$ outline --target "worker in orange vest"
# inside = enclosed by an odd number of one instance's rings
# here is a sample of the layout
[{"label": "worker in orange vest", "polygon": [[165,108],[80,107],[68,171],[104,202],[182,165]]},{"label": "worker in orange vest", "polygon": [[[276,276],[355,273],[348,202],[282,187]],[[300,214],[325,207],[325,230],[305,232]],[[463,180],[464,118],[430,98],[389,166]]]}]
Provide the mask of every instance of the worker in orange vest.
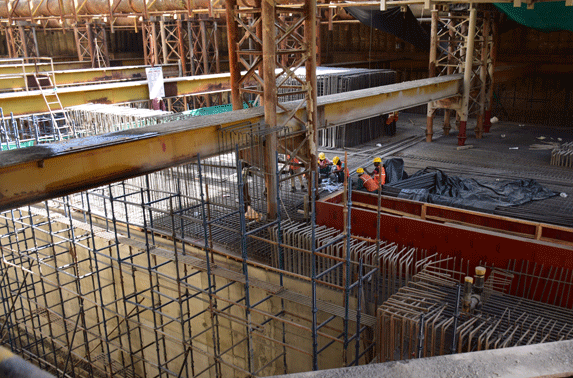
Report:
[{"label": "worker in orange vest", "polygon": [[381,165],[382,161],[380,157],[376,157],[373,161],[374,167],[373,172],[369,173],[372,177],[375,180],[381,185],[385,185],[386,175],[385,170],[382,164]]},{"label": "worker in orange vest", "polygon": [[336,181],[340,183],[344,182],[344,174],[346,174],[346,177],[349,177],[349,172],[347,168],[345,166],[344,162],[342,162],[338,156],[335,156],[332,161],[334,165],[333,168],[333,173],[335,176]]},{"label": "worker in orange vest", "polygon": [[376,191],[377,190],[379,186],[378,182],[374,180],[371,176],[366,173],[365,172],[363,168],[358,168],[356,172],[357,172],[359,180],[358,181],[358,189],[365,189],[370,192]]},{"label": "worker in orange vest", "polygon": [[327,175],[330,173],[331,167],[333,163],[327,158],[326,157],[324,153],[320,153],[318,159],[319,173],[323,175]]},{"label": "worker in orange vest", "polygon": [[[291,177],[291,190],[292,192],[296,192],[295,180],[295,175],[299,173],[300,171],[300,161],[295,157],[291,159],[290,155],[287,155],[287,163],[290,162],[289,169],[289,174]],[[306,190],[302,179],[302,175],[298,175],[298,178],[300,182],[301,188],[302,191]]]}]

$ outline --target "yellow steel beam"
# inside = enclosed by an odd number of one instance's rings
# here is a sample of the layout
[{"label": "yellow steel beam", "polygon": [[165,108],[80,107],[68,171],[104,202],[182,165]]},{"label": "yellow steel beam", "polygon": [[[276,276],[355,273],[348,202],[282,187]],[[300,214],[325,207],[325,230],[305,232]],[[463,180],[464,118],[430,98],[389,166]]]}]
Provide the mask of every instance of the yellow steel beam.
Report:
[{"label": "yellow steel beam", "polygon": [[[137,101],[149,99],[148,85],[146,80],[125,82],[67,87],[58,88],[58,94],[63,106],[67,107],[91,102],[112,104],[133,101]],[[207,93],[228,90],[230,89],[229,73],[188,77],[172,78],[165,79],[165,92],[167,97],[176,96]],[[26,92],[17,92],[0,94],[0,105],[6,113],[11,112],[15,115],[19,115],[48,112],[48,108],[39,90],[33,90]]]},{"label": "yellow steel beam", "polygon": [[[262,107],[248,109],[207,116],[120,132],[15,150],[0,152],[0,211],[79,191],[166,168],[192,160],[199,154],[206,156],[218,153],[218,129],[244,122],[256,123],[264,120]],[[451,75],[320,97],[317,102],[321,127],[374,116],[427,103],[460,94],[462,75]],[[304,108],[297,110],[300,119],[305,119]],[[290,128],[300,131],[301,125],[291,123]],[[279,124],[285,113],[278,114]]]},{"label": "yellow steel beam", "polygon": [[[74,69],[58,71],[54,71],[55,81],[58,86],[67,86],[76,84],[93,83],[112,81],[139,80],[146,78],[145,70],[146,66],[130,66],[126,67],[113,67],[89,69]],[[25,90],[26,86],[25,77],[20,68],[20,72],[9,72],[10,70],[2,70],[2,66],[0,66],[0,91],[8,91]],[[165,76],[179,76],[179,69],[177,64],[162,65]],[[26,66],[26,74],[30,79],[34,71],[32,67]],[[34,81],[28,79],[29,85]]]}]

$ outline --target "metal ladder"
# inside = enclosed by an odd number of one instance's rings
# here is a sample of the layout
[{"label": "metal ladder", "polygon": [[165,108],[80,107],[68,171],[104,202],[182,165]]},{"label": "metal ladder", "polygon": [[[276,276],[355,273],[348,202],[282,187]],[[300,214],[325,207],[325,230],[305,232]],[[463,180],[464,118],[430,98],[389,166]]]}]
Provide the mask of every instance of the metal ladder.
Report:
[{"label": "metal ladder", "polygon": [[[63,136],[73,135],[73,137],[77,137],[75,128],[62,104],[58,95],[52,64],[52,69],[48,72],[38,72],[37,65],[34,74],[35,81],[41,93],[49,112],[52,123],[56,140],[62,140]],[[49,84],[42,86],[42,79],[45,85],[46,78],[48,83]],[[59,123],[63,123],[61,127]]]}]

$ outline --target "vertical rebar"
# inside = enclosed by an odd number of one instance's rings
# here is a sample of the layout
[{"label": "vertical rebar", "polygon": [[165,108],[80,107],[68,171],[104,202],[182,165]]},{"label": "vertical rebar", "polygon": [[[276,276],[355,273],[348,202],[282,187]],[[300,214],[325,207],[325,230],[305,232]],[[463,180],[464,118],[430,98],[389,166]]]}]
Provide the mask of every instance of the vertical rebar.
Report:
[{"label": "vertical rebar", "polygon": [[314,371],[318,370],[318,352],[317,354],[318,346],[317,323],[317,307],[316,270],[316,207],[316,187],[315,183],[317,171],[311,171],[311,262],[312,266],[311,266],[312,304],[312,351],[313,349],[312,362]]},{"label": "vertical rebar", "polygon": [[201,208],[203,223],[202,221],[204,236],[204,245],[207,270],[209,305],[209,310],[213,329],[212,336],[214,354],[214,361],[216,376],[219,377],[221,373],[220,367],[219,356],[218,318],[216,313],[217,303],[214,298],[214,279],[212,279],[211,264],[209,253],[209,243],[208,228],[206,216],[206,210],[205,197],[203,189],[203,178],[200,153],[197,157],[198,172],[200,191]]},{"label": "vertical rebar", "polygon": [[459,316],[459,308],[461,292],[461,285],[459,284],[457,285],[456,294],[456,299],[454,313],[454,321],[453,326],[452,335],[451,354],[455,354],[457,349],[457,327]]},{"label": "vertical rebar", "polygon": [[252,336],[252,329],[250,295],[250,289],[248,268],[247,259],[248,261],[246,227],[245,210],[243,194],[243,190],[244,184],[241,169],[241,162],[239,156],[239,148],[236,144],[235,153],[238,185],[239,205],[240,232],[241,238],[241,247],[242,269],[245,282],[244,286],[245,294],[245,311],[247,327],[247,334],[248,354],[247,358],[248,364],[248,370],[251,374],[255,370],[254,365],[254,352]]}]

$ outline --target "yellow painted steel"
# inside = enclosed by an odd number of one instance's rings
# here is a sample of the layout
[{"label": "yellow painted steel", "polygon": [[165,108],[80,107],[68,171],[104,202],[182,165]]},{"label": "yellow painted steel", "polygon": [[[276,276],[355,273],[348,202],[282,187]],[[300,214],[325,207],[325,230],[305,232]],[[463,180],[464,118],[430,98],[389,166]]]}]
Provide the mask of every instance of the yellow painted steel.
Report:
[{"label": "yellow painted steel", "polygon": [[[0,152],[0,211],[68,194],[192,161],[199,154],[206,156],[218,153],[218,129],[238,123],[256,123],[264,120],[262,107],[218,114],[98,136],[78,139],[52,144]],[[462,80],[462,75],[451,75],[320,97],[317,103],[321,128],[358,119],[366,118],[407,108],[459,94]],[[294,131],[300,130],[301,126],[292,122],[289,126]],[[300,119],[306,119],[303,108],[297,110]],[[285,113],[278,114],[279,125]],[[297,104],[286,104],[294,109]]]},{"label": "yellow painted steel", "polygon": [[[145,66],[130,66],[128,67],[113,67],[90,69],[78,69],[58,71],[54,71],[55,80],[57,85],[60,86],[87,83],[94,83],[110,81],[133,80],[146,79]],[[26,86],[24,75],[21,70],[18,72],[4,74],[0,65],[0,91],[8,91],[25,90]],[[177,64],[169,64],[167,65],[162,65],[164,76],[172,77],[179,76],[179,69]],[[30,78],[34,70],[28,66],[25,68]]]},{"label": "yellow painted steel", "polygon": [[[64,107],[79,105],[91,102],[111,104],[149,99],[148,85],[146,80],[137,81],[58,88],[58,95]],[[165,91],[167,97],[176,96],[209,93],[230,90],[230,74],[216,74],[214,75],[206,75],[165,79]],[[48,112],[48,109],[39,89],[26,92],[5,93],[0,95],[0,105],[5,113],[11,112],[15,115],[19,115]]]}]

